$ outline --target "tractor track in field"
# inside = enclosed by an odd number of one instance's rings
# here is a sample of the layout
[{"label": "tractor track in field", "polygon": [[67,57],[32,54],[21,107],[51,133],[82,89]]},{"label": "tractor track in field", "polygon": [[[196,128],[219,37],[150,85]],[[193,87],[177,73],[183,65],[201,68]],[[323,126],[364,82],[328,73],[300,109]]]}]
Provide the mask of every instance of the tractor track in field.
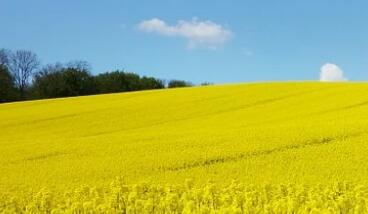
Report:
[{"label": "tractor track in field", "polygon": [[222,164],[230,162],[235,162],[247,159],[263,156],[271,155],[271,154],[283,152],[291,150],[297,150],[309,147],[324,145],[331,144],[337,141],[360,136],[363,133],[356,133],[345,136],[347,135],[336,137],[326,137],[319,139],[315,139],[304,143],[287,145],[282,147],[275,148],[267,150],[262,150],[250,152],[241,153],[233,155],[222,157],[215,157],[202,160],[185,163],[179,166],[165,166],[157,168],[161,171],[177,171],[186,170],[194,168],[211,166],[217,164]]},{"label": "tractor track in field", "polygon": [[42,154],[35,156],[33,156],[18,160],[15,160],[8,163],[12,164],[16,164],[29,162],[40,161],[47,160],[51,158],[54,158],[62,156],[69,155],[68,153],[56,151],[55,152],[51,152]]}]

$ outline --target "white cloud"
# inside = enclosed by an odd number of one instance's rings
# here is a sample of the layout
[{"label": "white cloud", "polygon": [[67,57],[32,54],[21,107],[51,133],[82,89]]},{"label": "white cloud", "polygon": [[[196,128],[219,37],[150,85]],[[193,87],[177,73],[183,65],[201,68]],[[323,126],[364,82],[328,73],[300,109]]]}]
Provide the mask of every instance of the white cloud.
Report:
[{"label": "white cloud", "polygon": [[342,69],[338,66],[334,64],[330,63],[326,63],[321,67],[320,76],[320,81],[330,82],[331,81],[345,81],[349,80],[344,76],[344,73]]},{"label": "white cloud", "polygon": [[188,40],[188,48],[205,47],[212,49],[215,49],[223,44],[229,40],[232,36],[232,32],[220,25],[210,21],[200,21],[194,18],[190,21],[186,21],[182,20],[175,25],[169,25],[165,22],[157,18],[152,18],[154,19],[142,21],[138,26],[138,29],[144,32],[152,33],[156,33],[160,35],[167,36],[171,36],[182,37]]}]

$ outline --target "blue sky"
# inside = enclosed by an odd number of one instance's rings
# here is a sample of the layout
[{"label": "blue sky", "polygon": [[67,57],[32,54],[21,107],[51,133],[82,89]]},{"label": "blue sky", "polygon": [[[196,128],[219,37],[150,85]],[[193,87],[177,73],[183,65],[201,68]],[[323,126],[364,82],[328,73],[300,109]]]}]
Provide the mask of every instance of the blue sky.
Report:
[{"label": "blue sky", "polygon": [[43,64],[73,60],[85,60],[90,62],[95,73],[118,69],[124,69],[144,75],[148,75],[166,79],[183,79],[198,83],[206,81],[218,83],[233,82],[283,80],[319,80],[321,66],[327,69],[334,69],[343,72],[344,78],[351,80],[368,80],[368,0],[308,0],[303,1],[287,0],[274,1],[256,0],[223,1],[217,0],[167,0],[163,1],[145,0],[108,0],[104,1],[90,0],[65,0],[61,1],[39,0],[0,0],[0,48],[17,49],[30,49],[38,54]]}]

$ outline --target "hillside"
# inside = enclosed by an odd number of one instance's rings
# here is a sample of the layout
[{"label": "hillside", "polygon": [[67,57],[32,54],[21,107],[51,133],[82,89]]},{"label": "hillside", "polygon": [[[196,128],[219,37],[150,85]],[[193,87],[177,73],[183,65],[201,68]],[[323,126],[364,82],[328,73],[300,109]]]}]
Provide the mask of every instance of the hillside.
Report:
[{"label": "hillside", "polygon": [[368,83],[317,83],[311,82],[291,83],[261,83],[224,85],[138,92],[12,103],[0,105],[0,213],[205,213],[277,213],[286,212],[363,213],[368,212],[366,201],[368,197],[367,171],[368,151]]},{"label": "hillside", "polygon": [[0,178],[1,188],[40,187],[62,188],[84,184],[107,184],[117,176],[123,176],[128,183],[146,181],[158,183],[181,183],[189,177],[200,183],[211,180],[217,183],[228,181],[234,178],[251,183],[326,183],[338,181],[365,181],[368,176],[367,164],[368,156],[367,136],[368,128],[368,84],[360,83],[309,83],[267,83],[224,85],[103,95],[14,103],[0,105]]}]

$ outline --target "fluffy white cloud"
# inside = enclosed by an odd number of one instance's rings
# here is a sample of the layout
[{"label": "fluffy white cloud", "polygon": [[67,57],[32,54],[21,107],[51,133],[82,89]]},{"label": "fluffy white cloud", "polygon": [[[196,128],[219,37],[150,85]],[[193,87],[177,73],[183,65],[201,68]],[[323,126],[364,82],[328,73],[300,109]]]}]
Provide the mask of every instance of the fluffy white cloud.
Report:
[{"label": "fluffy white cloud", "polygon": [[154,19],[142,21],[138,26],[138,29],[144,32],[152,33],[156,33],[160,35],[167,36],[174,36],[186,38],[188,41],[188,48],[205,47],[215,49],[229,40],[232,36],[232,32],[220,25],[210,21],[200,21],[196,19],[192,19],[191,21],[187,21],[181,20],[175,25],[169,25],[165,22],[157,18],[152,18]]},{"label": "fluffy white cloud", "polygon": [[330,63],[326,63],[321,67],[320,74],[320,81],[326,81],[324,82],[335,81],[345,81],[349,80],[344,76],[344,73],[342,69],[338,66],[334,64]]}]

